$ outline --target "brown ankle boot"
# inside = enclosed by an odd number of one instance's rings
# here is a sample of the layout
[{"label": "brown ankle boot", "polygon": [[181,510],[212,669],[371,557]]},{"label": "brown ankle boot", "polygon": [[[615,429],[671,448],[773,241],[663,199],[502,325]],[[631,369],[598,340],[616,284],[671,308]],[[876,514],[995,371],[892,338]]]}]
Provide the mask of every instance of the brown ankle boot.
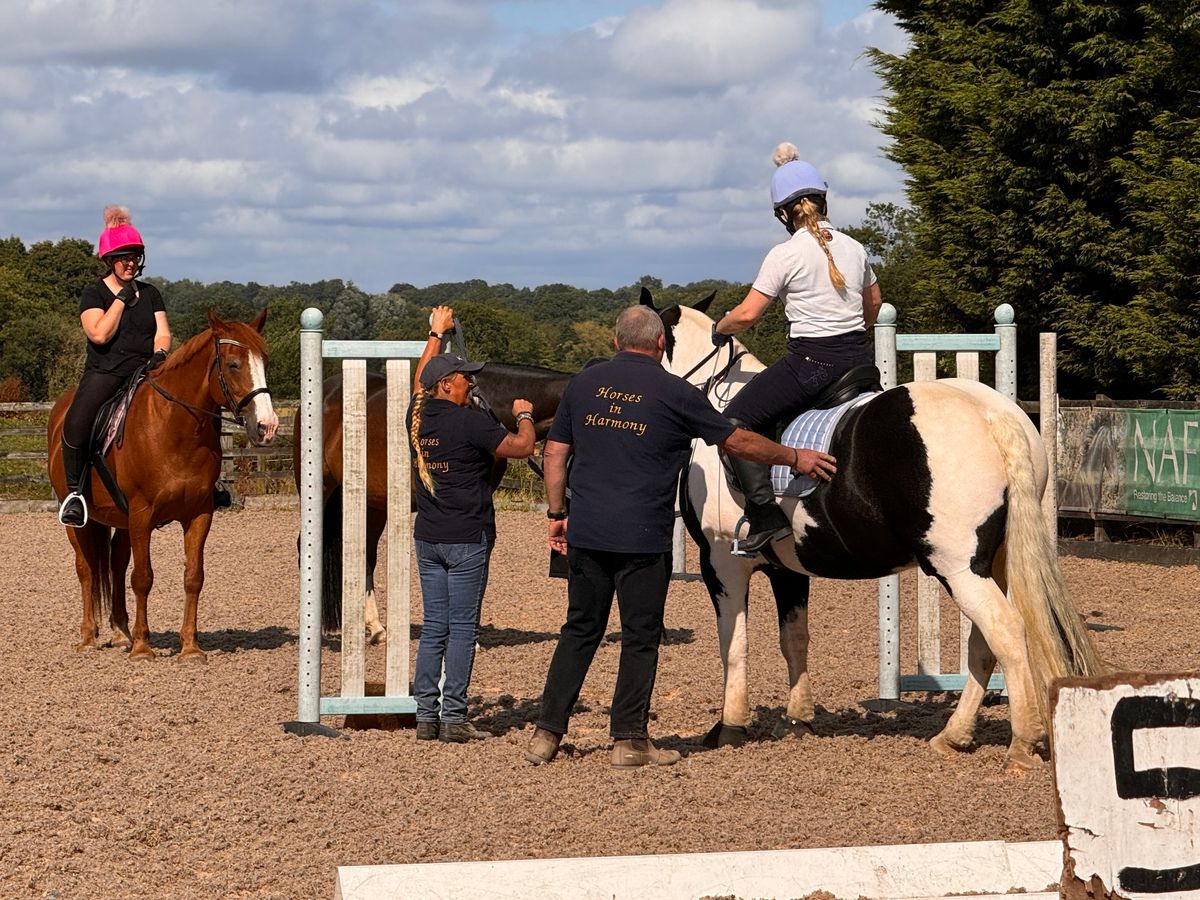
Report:
[{"label": "brown ankle boot", "polygon": [[626,739],[616,741],[613,747],[611,764],[614,768],[629,769],[652,765],[673,765],[682,758],[678,751],[658,748],[648,739]]},{"label": "brown ankle boot", "polygon": [[528,762],[534,765],[540,765],[552,761],[558,751],[562,736],[555,733],[539,727],[535,729],[524,757]]}]

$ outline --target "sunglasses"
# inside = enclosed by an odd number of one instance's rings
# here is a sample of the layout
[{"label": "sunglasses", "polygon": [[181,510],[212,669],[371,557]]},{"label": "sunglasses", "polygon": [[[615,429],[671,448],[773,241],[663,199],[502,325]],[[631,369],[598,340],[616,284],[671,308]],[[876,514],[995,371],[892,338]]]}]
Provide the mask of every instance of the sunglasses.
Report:
[{"label": "sunglasses", "polygon": [[141,254],[126,254],[112,257],[113,265],[131,265],[136,266],[141,262],[142,258]]}]

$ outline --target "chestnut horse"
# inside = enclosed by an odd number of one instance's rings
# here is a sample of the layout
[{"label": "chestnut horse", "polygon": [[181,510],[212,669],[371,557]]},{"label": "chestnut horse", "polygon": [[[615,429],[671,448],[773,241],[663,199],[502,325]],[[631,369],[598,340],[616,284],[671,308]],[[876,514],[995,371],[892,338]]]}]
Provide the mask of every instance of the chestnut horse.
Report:
[{"label": "chestnut horse", "polygon": [[[710,744],[738,744],[746,739],[751,718],[747,679],[747,588],[753,571],[766,571],[776,597],[781,649],[788,663],[790,699],[774,734],[810,732],[814,709],[807,667],[809,576],[870,580],[916,566],[936,576],[972,624],[969,645],[969,679],[958,706],[932,746],[944,754],[968,749],[973,741],[977,711],[997,660],[1007,679],[1012,734],[1005,767],[1017,771],[1039,766],[1035,751],[1047,738],[1049,681],[1064,675],[1096,675],[1105,670],[1065,589],[1052,536],[1039,507],[1049,468],[1040,436],[1017,404],[979,382],[950,379],[897,386],[852,410],[841,421],[828,451],[837,458],[837,474],[804,498],[785,497],[779,502],[793,525],[794,541],[778,541],[756,559],[738,558],[730,552],[743,501],[729,487],[716,449],[696,441],[681,492],[684,521],[699,547],[701,572],[716,609],[725,687],[721,718],[708,737]],[[664,367],[700,387],[719,410],[764,367],[735,339],[729,351],[713,350],[712,325],[704,301],[691,308],[672,306],[658,311],[667,331]]]},{"label": "chestnut horse", "polygon": [[[326,632],[341,628],[342,546],[342,377],[340,373],[325,380],[323,387],[323,488],[324,496],[322,626]],[[534,366],[489,363],[475,375],[474,403],[488,410],[510,431],[517,427],[511,411],[512,400],[521,398],[532,402],[536,439],[544,441],[571,373]],[[373,575],[378,556],[378,545],[387,520],[387,483],[386,378],[374,373],[367,373],[367,438],[367,537],[365,627],[372,645],[384,639],[387,633],[379,618],[373,590]],[[493,468],[492,487],[497,487],[506,470],[508,461],[499,458]],[[298,480],[300,437],[294,439],[294,471]]]},{"label": "chestnut horse", "polygon": [[[219,475],[222,455],[219,437],[220,408],[228,408],[253,445],[265,445],[273,439],[278,423],[266,383],[266,346],[261,334],[266,318],[265,309],[252,323],[224,322],[209,313],[210,328],[182,344],[138,389],[129,407],[124,437],[105,459],[128,503],[128,514],[121,511],[94,470],[90,478],[88,524],[81,528],[65,528],[75,553],[83,605],[80,650],[97,646],[100,620],[107,606],[112,633],[107,645],[131,648],[130,659],[154,659],[147,617],[147,600],[153,581],[150,554],[152,529],[177,520],[183,525],[186,558],[184,615],[180,632],[181,658],[206,658],[196,641],[198,600],[204,581],[203,553],[213,514],[213,489]],[[65,497],[66,488],[61,449],[62,424],[74,394],[74,388],[60,397],[51,411],[48,428],[48,469],[56,496]],[[136,600],[136,616],[131,636],[125,600],[125,571],[133,555],[132,585]]]}]

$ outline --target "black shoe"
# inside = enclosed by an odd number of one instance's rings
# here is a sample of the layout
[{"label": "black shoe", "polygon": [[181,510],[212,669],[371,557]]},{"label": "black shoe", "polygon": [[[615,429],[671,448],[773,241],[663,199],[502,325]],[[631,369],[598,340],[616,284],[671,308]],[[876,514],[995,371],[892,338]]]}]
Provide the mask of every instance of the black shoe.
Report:
[{"label": "black shoe", "polygon": [[418,721],[416,725],[416,739],[423,741],[430,741],[439,739],[439,723],[434,721]]},{"label": "black shoe", "polygon": [[490,733],[476,729],[470,722],[460,723],[441,723],[438,738],[441,742],[462,743],[477,740],[483,740],[494,736]]},{"label": "black shoe", "polygon": [[791,524],[782,509],[774,502],[769,505],[752,507],[745,510],[749,526],[749,531],[745,538],[736,542],[736,556],[753,556],[774,542],[792,538],[793,534]]},{"label": "black shoe", "polygon": [[79,528],[87,524],[88,517],[85,499],[78,493],[72,492],[63,500],[58,513],[58,520],[63,526]]}]

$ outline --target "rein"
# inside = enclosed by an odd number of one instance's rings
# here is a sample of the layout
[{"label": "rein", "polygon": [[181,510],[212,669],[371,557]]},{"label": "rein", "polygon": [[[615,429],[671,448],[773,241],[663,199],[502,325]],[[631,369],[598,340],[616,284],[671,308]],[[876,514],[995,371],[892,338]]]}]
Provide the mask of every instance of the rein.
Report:
[{"label": "rein", "polygon": [[220,345],[230,345],[246,349],[244,344],[232,339],[219,338],[214,335],[214,358],[209,367],[210,372],[216,367],[220,385],[226,402],[224,408],[231,410],[232,418],[227,418],[218,412],[213,412],[189,403],[171,394],[147,373],[146,380],[158,393],[168,400],[192,411],[200,413],[222,423],[246,427],[242,411],[251,400],[260,394],[271,394],[268,387],[257,388],[249,392],[239,401],[234,400],[224,375],[224,360],[220,352]]},{"label": "rein", "polygon": [[[744,349],[735,352],[732,341],[728,344],[731,355],[725,365],[699,385],[694,385],[707,395],[727,376],[733,367],[742,357],[749,352]],[[682,377],[686,381],[707,363],[720,353],[721,347],[714,347],[714,349],[705,356],[686,373]]]}]

